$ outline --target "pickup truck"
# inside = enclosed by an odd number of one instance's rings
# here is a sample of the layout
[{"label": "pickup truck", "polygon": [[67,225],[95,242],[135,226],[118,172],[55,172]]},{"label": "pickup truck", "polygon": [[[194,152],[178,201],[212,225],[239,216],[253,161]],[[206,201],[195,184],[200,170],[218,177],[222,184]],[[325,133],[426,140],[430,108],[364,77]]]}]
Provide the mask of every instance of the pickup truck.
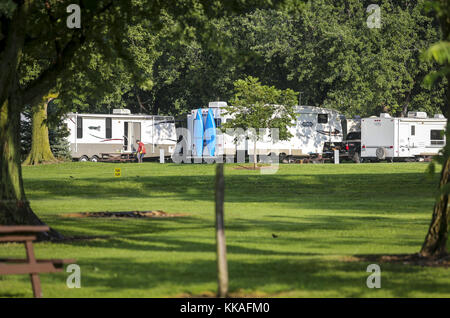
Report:
[{"label": "pickup truck", "polygon": [[350,160],[356,163],[360,163],[361,161],[361,132],[359,131],[357,132],[350,132],[347,136],[346,140],[343,143],[340,153],[340,158]]}]

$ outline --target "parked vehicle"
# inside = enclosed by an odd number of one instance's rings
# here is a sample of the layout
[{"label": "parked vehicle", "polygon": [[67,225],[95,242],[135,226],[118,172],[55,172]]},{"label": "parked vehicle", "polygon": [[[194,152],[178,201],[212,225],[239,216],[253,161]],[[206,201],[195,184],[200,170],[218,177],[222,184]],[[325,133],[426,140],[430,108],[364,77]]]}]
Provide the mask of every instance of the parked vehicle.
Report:
[{"label": "parked vehicle", "polygon": [[342,159],[350,160],[356,163],[360,163],[361,161],[361,131],[354,131],[347,134],[347,138],[346,139],[343,143],[342,150],[340,155]]},{"label": "parked vehicle", "polygon": [[68,138],[70,145],[72,158],[82,161],[98,161],[102,153],[132,153],[136,151],[136,140],[140,140],[145,144],[146,150],[145,158],[156,157],[160,157],[160,150],[164,150],[164,155],[169,156],[172,154],[176,145],[176,131],[174,118],[171,116],[161,116],[132,114],[128,109],[114,109],[112,114],[89,114],[69,113],[66,121],[70,134]]},{"label": "parked vehicle", "polygon": [[402,118],[393,118],[388,114],[380,114],[380,117],[363,118],[361,122],[361,158],[365,160],[382,160],[386,159],[390,161],[404,159],[422,160],[435,155],[444,147],[446,142],[444,133],[447,121],[442,115],[435,115],[434,118],[428,118],[426,113],[422,112],[409,112],[408,117]]},{"label": "parked vehicle", "polygon": [[[288,129],[293,136],[288,140],[273,143],[268,130],[265,131],[261,139],[256,142],[256,150],[258,155],[267,155],[272,154],[279,155],[280,159],[284,160],[299,157],[308,157],[312,155],[322,155],[325,144],[342,142],[342,128],[340,114],[335,110],[318,107],[308,106],[296,106],[295,110],[297,118],[293,126]],[[187,128],[189,132],[186,141],[188,156],[197,157],[201,154],[208,157],[221,156],[235,157],[240,152],[245,152],[245,155],[252,156],[254,149],[252,140],[244,140],[236,141],[235,136],[223,132],[218,129],[215,137],[215,143],[214,153],[207,152],[205,148],[202,152],[198,149],[201,144],[199,143],[201,131],[200,126],[205,126],[208,121],[208,116],[213,116],[215,127],[220,128],[222,124],[232,119],[226,112],[227,102],[210,102],[208,108],[193,109],[187,116]],[[210,149],[214,149],[209,142]],[[202,118],[202,123],[198,122]],[[203,145],[206,146],[206,140]]]},{"label": "parked vehicle", "polygon": [[348,120],[345,116],[341,116],[341,122],[343,130],[344,141],[340,142],[326,142],[324,146],[323,155],[324,158],[328,158],[332,162],[334,162],[335,150],[338,150],[339,152],[340,161],[345,160],[349,160],[357,163],[361,162],[360,157],[360,147],[361,125],[361,119],[358,115],[353,118]]},{"label": "parked vehicle", "polygon": [[[261,141],[257,141],[257,153],[265,155],[272,153],[278,154],[282,159],[299,158],[322,155],[327,145],[342,142],[343,138],[341,118],[340,114],[335,110],[311,106],[295,106],[295,112],[297,115],[295,124],[288,129],[292,136],[289,140],[280,140],[274,144],[270,140],[268,129]],[[253,155],[253,143],[250,139],[248,142],[248,149],[249,155]]]}]

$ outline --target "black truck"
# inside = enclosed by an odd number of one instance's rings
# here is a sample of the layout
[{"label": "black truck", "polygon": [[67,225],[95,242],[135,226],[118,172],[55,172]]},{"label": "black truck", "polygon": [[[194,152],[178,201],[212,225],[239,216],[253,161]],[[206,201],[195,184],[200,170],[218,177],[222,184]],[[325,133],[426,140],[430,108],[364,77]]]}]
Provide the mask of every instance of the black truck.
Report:
[{"label": "black truck", "polygon": [[339,153],[340,161],[344,160],[348,160],[357,163],[361,163],[361,131],[353,132],[348,133],[345,141],[336,143],[325,143],[323,153],[323,157],[328,159],[332,161],[334,160],[334,151],[338,149]]},{"label": "black truck", "polygon": [[342,143],[342,146],[340,150],[340,158],[350,160],[356,163],[360,163],[361,161],[361,133],[362,132],[358,131],[356,132],[352,132],[348,133],[346,140]]}]

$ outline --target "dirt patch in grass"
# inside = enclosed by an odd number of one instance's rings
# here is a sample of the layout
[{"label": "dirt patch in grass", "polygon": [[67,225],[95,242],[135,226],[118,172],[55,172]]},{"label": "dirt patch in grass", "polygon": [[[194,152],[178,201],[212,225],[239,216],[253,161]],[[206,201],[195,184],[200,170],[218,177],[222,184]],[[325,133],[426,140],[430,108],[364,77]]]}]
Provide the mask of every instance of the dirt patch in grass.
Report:
[{"label": "dirt patch in grass", "polygon": [[353,261],[364,261],[376,263],[394,263],[408,265],[424,266],[435,267],[439,267],[450,268],[450,254],[439,257],[432,258],[426,257],[422,257],[417,253],[415,254],[403,254],[381,255],[371,254],[373,255],[356,255],[344,258],[344,261],[352,262]]},{"label": "dirt patch in grass", "polygon": [[89,217],[102,218],[163,218],[180,217],[187,216],[190,214],[172,213],[167,213],[163,211],[135,211],[113,212],[106,211],[104,212],[84,212],[63,214],[62,217],[81,218]]}]

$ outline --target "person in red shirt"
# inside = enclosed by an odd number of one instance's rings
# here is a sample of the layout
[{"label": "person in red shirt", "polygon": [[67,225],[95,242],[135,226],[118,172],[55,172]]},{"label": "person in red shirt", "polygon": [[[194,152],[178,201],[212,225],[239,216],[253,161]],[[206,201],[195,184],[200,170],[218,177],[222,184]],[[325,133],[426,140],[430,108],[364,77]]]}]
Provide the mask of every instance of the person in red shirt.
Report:
[{"label": "person in red shirt", "polygon": [[137,154],[138,162],[141,163],[143,162],[143,157],[145,156],[146,152],[144,143],[143,143],[139,140],[137,140],[138,147],[137,152]]}]

